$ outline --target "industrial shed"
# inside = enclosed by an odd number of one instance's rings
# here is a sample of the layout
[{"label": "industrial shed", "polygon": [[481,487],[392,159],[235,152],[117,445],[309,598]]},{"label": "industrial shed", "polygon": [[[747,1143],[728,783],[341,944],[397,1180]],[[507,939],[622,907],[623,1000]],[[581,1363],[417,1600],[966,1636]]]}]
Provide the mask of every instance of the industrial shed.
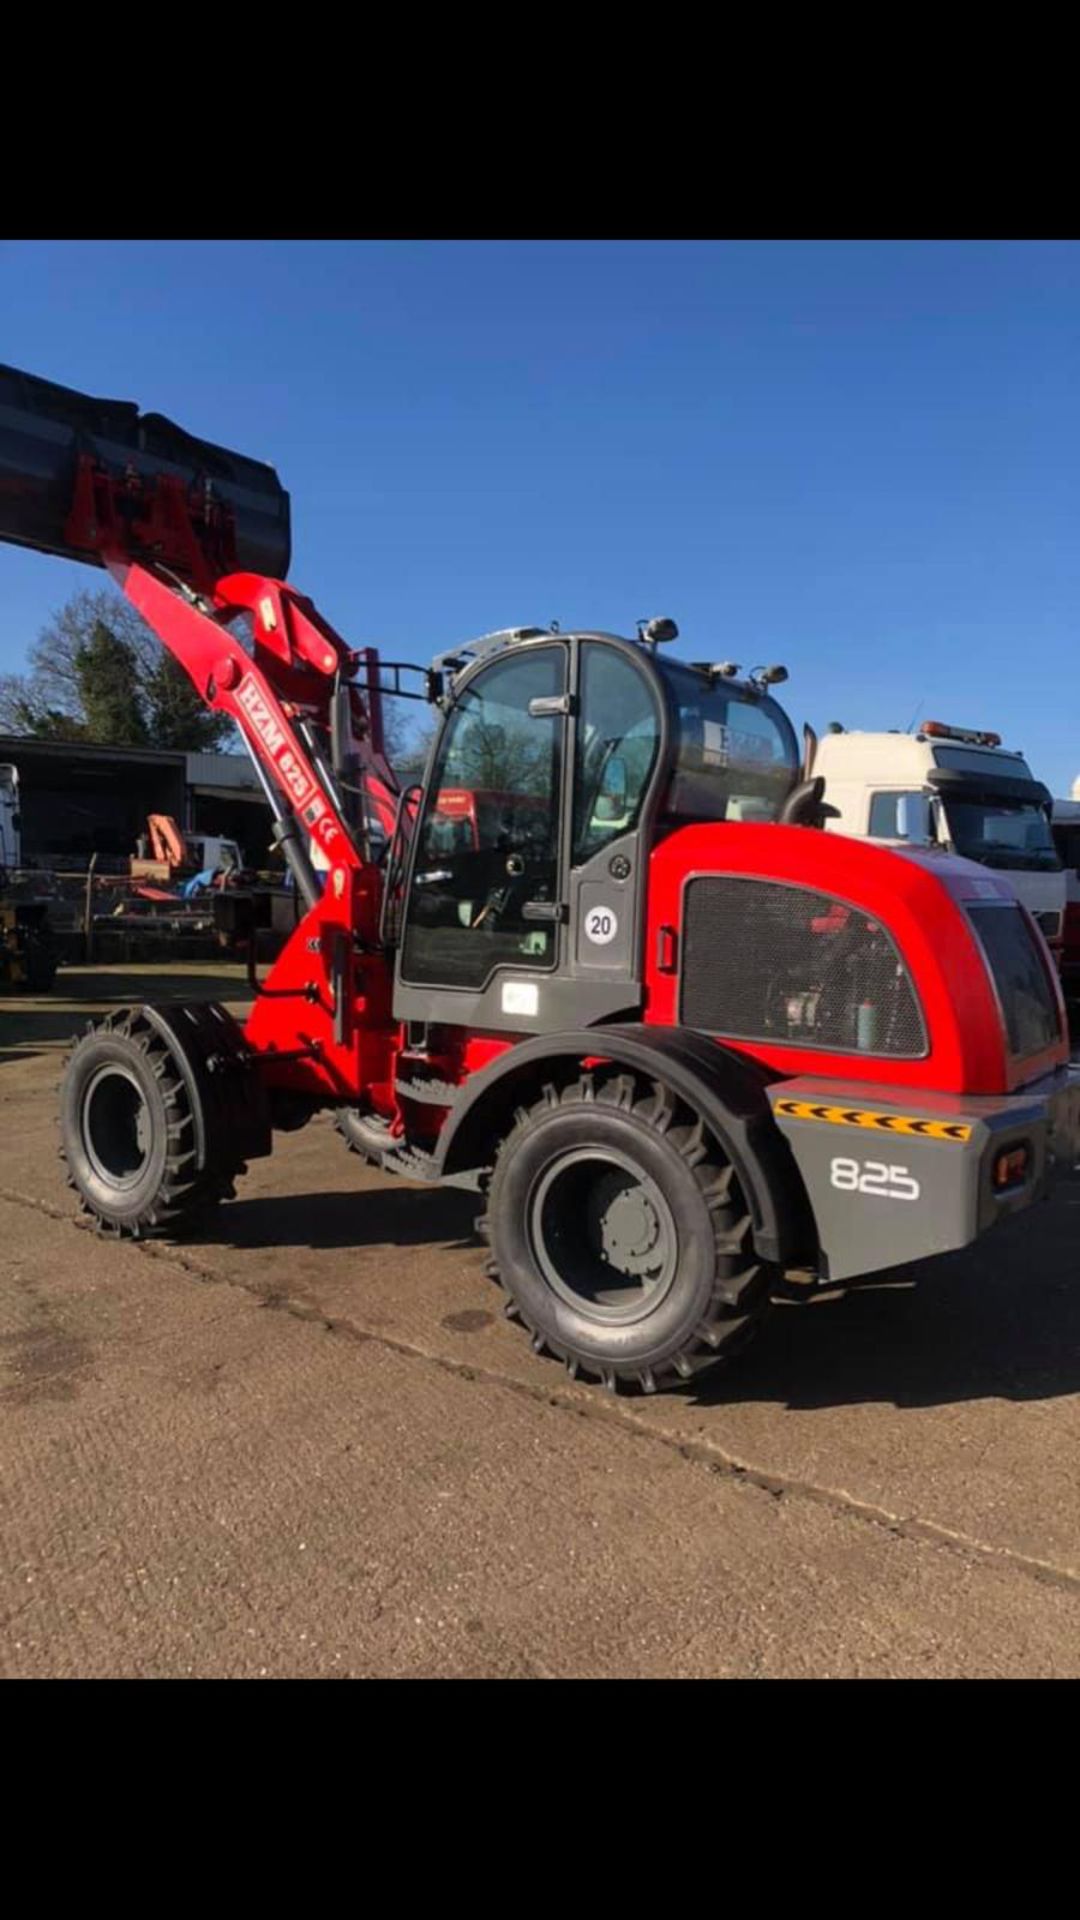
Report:
[{"label": "industrial shed", "polygon": [[83,868],[95,852],[100,866],[127,862],[151,812],[170,815],[184,828],[236,838],[251,864],[264,864],[269,835],[269,812],[247,757],[40,740],[0,734],[0,761],[16,765],[20,780],[23,863],[42,867]]},{"label": "industrial shed", "polygon": [[260,869],[268,864],[271,818],[265,797],[246,754],[190,753],[184,756],[186,789],[184,824],[187,829],[236,839],[249,866]]}]

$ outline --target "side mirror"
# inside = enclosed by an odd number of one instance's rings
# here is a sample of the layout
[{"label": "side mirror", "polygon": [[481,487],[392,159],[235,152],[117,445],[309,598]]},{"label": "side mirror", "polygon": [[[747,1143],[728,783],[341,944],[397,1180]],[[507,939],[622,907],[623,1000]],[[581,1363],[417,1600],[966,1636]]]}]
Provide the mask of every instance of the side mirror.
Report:
[{"label": "side mirror", "polygon": [[834,814],[836,809],[825,809],[822,804],[825,787],[824,776],[815,776],[796,785],[788,796],[780,813],[779,820],[781,824],[816,827],[820,828],[827,813]]}]

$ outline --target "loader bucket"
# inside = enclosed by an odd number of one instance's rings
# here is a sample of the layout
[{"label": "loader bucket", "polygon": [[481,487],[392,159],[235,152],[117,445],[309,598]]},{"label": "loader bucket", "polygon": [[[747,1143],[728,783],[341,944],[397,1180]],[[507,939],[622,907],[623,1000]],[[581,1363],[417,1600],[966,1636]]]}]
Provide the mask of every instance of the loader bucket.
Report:
[{"label": "loader bucket", "polygon": [[192,436],[162,416],[141,413],[135,403],[96,399],[0,364],[0,539],[91,564],[105,564],[98,546],[100,514],[76,508],[91,471],[121,505],[125,558],[145,559],[161,553],[177,564],[169,544],[156,536],[154,502],[167,495],[184,503],[185,538],[193,534],[207,572],[248,571],[283,579],[290,561],[290,498],[270,466]]}]

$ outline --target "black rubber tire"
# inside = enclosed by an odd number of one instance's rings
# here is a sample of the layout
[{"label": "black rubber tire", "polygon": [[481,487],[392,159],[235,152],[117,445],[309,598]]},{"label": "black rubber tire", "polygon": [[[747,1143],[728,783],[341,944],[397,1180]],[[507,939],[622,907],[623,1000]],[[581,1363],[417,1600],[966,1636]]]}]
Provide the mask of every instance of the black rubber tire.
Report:
[{"label": "black rubber tire", "polygon": [[382,1117],[358,1108],[337,1110],[334,1120],[335,1130],[342,1136],[351,1152],[355,1153],[371,1165],[381,1166],[383,1154],[392,1146],[391,1123]]},{"label": "black rubber tire", "polygon": [[50,932],[34,927],[28,931],[25,951],[26,979],[27,990],[36,994],[48,993],[53,985],[58,965],[58,954]]},{"label": "black rubber tire", "polygon": [[[549,1085],[531,1109],[521,1109],[498,1154],[479,1230],[492,1249],[489,1270],[507,1292],[506,1315],[521,1320],[532,1335],[533,1349],[563,1360],[570,1375],[595,1377],[612,1392],[627,1383],[649,1393],[691,1378],[743,1346],[768,1310],[776,1269],[755,1259],[750,1237],[751,1219],[732,1166],[701,1120],[664,1087],[617,1071],[606,1076],[587,1074],[561,1090]],[[658,1196],[676,1238],[665,1292],[633,1320],[611,1323],[559,1293],[541,1268],[533,1226],[545,1182],[570,1153],[601,1161],[610,1150],[614,1167],[637,1169]]]},{"label": "black rubber tire", "polygon": [[[174,1236],[201,1222],[218,1201],[233,1194],[233,1177],[246,1169],[241,1165],[200,1170],[197,1165],[194,1117],[184,1077],[165,1039],[139,1009],[108,1016],[79,1039],[68,1059],[60,1092],[61,1159],[66,1163],[68,1184],[77,1192],[82,1210],[92,1216],[102,1230],[133,1238],[164,1234]],[[116,1177],[110,1179],[103,1155],[108,1123],[90,1113],[95,1101],[120,1103],[112,1134],[118,1144],[108,1151]],[[121,1178],[116,1169],[117,1159],[133,1159],[141,1152],[141,1163]],[[133,1139],[135,1125],[142,1129],[142,1142]]]}]

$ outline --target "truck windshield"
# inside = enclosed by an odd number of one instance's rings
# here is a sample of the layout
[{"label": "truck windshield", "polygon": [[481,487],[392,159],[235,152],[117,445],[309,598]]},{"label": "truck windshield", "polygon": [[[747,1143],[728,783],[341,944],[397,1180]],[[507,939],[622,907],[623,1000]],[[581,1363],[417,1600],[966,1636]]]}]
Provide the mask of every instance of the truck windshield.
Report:
[{"label": "truck windshield", "polygon": [[1019,803],[960,801],[950,797],[946,806],[949,836],[958,853],[964,857],[995,868],[1052,871],[1060,870],[1061,862],[1045,812],[1035,804]]},{"label": "truck windshield", "polygon": [[682,820],[775,820],[798,777],[798,751],[794,731],[783,709],[769,697],[755,697],[740,687],[664,660],[659,669],[668,692],[676,738],[675,769],[664,811]]}]

